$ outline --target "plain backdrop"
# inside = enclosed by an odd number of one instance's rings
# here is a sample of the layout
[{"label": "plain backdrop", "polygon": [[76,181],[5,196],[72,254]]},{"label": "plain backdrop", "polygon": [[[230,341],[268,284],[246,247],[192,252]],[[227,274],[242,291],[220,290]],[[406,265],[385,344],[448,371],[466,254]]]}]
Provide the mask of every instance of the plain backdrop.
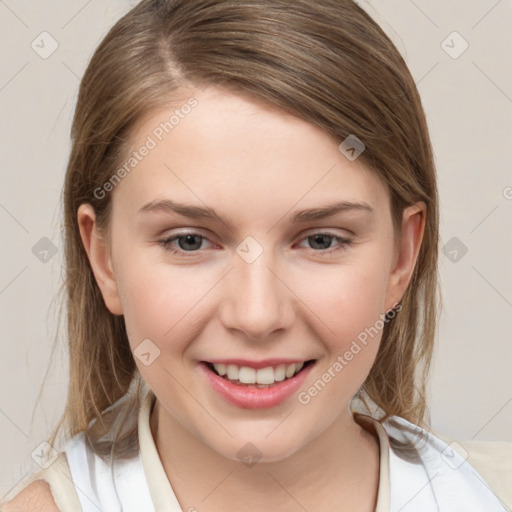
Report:
[{"label": "plain backdrop", "polygon": [[[432,427],[457,440],[512,440],[512,172],[511,168],[512,106],[512,0],[375,0],[359,2],[391,37],[406,60],[417,83],[427,115],[436,158],[442,209],[440,267],[444,305],[430,387]],[[39,468],[30,455],[46,437],[63,411],[68,383],[66,351],[63,341],[53,356],[50,351],[55,333],[57,310],[51,305],[61,283],[62,250],[59,202],[69,147],[69,132],[80,78],[95,48],[112,24],[137,1],[121,0],[55,0],[51,3],[32,0],[0,0],[0,116],[1,156],[0,217],[1,237],[0,296],[1,325],[0,390],[0,500],[24,475]],[[39,392],[51,357],[53,362],[40,397]]]}]

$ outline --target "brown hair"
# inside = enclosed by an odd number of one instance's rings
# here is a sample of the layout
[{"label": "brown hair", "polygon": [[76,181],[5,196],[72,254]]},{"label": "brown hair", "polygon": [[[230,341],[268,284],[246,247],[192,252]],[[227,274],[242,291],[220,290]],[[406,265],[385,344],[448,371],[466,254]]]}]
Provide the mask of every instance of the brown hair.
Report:
[{"label": "brown hair", "polygon": [[[81,241],[77,220],[77,208],[84,202],[94,206],[99,227],[108,233],[112,193],[100,199],[93,192],[105,184],[126,158],[134,128],[149,111],[173,100],[173,92],[183,85],[205,86],[211,84],[236,93],[247,94],[317,126],[339,143],[352,133],[366,145],[359,159],[388,185],[395,234],[399,233],[404,208],[421,200],[427,205],[424,238],[410,284],[401,302],[401,312],[384,326],[379,353],[359,395],[384,411],[381,421],[393,415],[427,426],[426,381],[433,349],[438,311],[438,199],[434,161],[425,117],[416,85],[401,55],[383,31],[360,6],[349,0],[191,0],[143,0],[113,26],[96,50],[81,82],[72,128],[72,146],[65,181],[63,204],[66,270],[67,325],[70,363],[70,378],[66,409],[51,437],[51,445],[63,426],[70,437],[85,429],[96,453],[130,457],[136,448],[137,433],[133,413],[138,410],[144,385],[138,372],[129,345],[123,317],[111,314],[105,305]],[[110,412],[102,413],[123,397]]]}]

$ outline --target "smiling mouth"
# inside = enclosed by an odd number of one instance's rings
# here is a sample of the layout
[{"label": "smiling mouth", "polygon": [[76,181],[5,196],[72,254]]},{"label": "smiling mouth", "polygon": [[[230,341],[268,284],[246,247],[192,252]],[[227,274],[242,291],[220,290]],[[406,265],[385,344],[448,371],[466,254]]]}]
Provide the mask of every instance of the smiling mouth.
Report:
[{"label": "smiling mouth", "polygon": [[316,359],[311,359],[299,364],[291,365],[287,365],[283,364],[258,370],[247,367],[239,367],[235,365],[223,365],[215,364],[205,361],[201,361],[209,370],[221,378],[227,381],[242,387],[263,388],[267,388],[291,379],[295,377],[316,361]]}]

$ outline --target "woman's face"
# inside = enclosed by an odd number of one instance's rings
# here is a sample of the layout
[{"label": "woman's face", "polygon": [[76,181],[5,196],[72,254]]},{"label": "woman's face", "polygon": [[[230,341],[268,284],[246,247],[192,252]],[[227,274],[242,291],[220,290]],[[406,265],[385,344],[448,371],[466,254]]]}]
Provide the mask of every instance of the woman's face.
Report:
[{"label": "woman's face", "polygon": [[[348,405],[368,374],[378,350],[385,312],[400,300],[410,277],[422,232],[421,216],[411,208],[404,217],[402,245],[395,246],[388,193],[380,180],[357,159],[351,161],[338,149],[338,144],[313,125],[239,96],[211,87],[202,92],[197,89],[184,91],[183,100],[174,107],[151,113],[139,126],[130,148],[138,154],[125,169],[131,169],[113,191],[110,251],[103,254],[96,238],[89,254],[108,309],[124,316],[131,347],[141,375],[154,392],[166,414],[213,450],[235,460],[246,442],[251,441],[268,461],[284,458],[321,434],[337,417],[351,418]],[[216,375],[203,362],[236,363],[228,375],[250,380],[259,368],[315,360],[293,378],[266,388],[237,386]],[[282,370],[266,370],[259,372],[259,380],[283,378]],[[83,236],[86,231],[87,205],[79,211]],[[317,212],[336,204],[343,206],[327,216]],[[182,107],[192,95],[196,100],[191,108]],[[181,214],[170,207],[180,204]],[[245,366],[239,374],[233,369]]]}]

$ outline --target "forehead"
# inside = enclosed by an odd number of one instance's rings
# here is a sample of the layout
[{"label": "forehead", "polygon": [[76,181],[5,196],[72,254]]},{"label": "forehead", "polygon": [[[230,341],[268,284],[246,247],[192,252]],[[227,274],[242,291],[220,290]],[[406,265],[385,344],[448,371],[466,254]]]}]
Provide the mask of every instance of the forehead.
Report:
[{"label": "forehead", "polygon": [[173,104],[149,112],[134,130],[127,159],[134,153],[139,153],[132,168],[114,191],[115,201],[132,211],[150,201],[167,197],[187,202],[201,203],[219,209],[231,207],[241,215],[244,211],[279,214],[295,205],[305,208],[335,201],[364,201],[376,209],[388,208],[388,194],[381,180],[358,159],[350,161],[338,149],[339,144],[318,127],[296,117],[248,97],[210,86],[204,91],[194,88],[182,89]]}]

